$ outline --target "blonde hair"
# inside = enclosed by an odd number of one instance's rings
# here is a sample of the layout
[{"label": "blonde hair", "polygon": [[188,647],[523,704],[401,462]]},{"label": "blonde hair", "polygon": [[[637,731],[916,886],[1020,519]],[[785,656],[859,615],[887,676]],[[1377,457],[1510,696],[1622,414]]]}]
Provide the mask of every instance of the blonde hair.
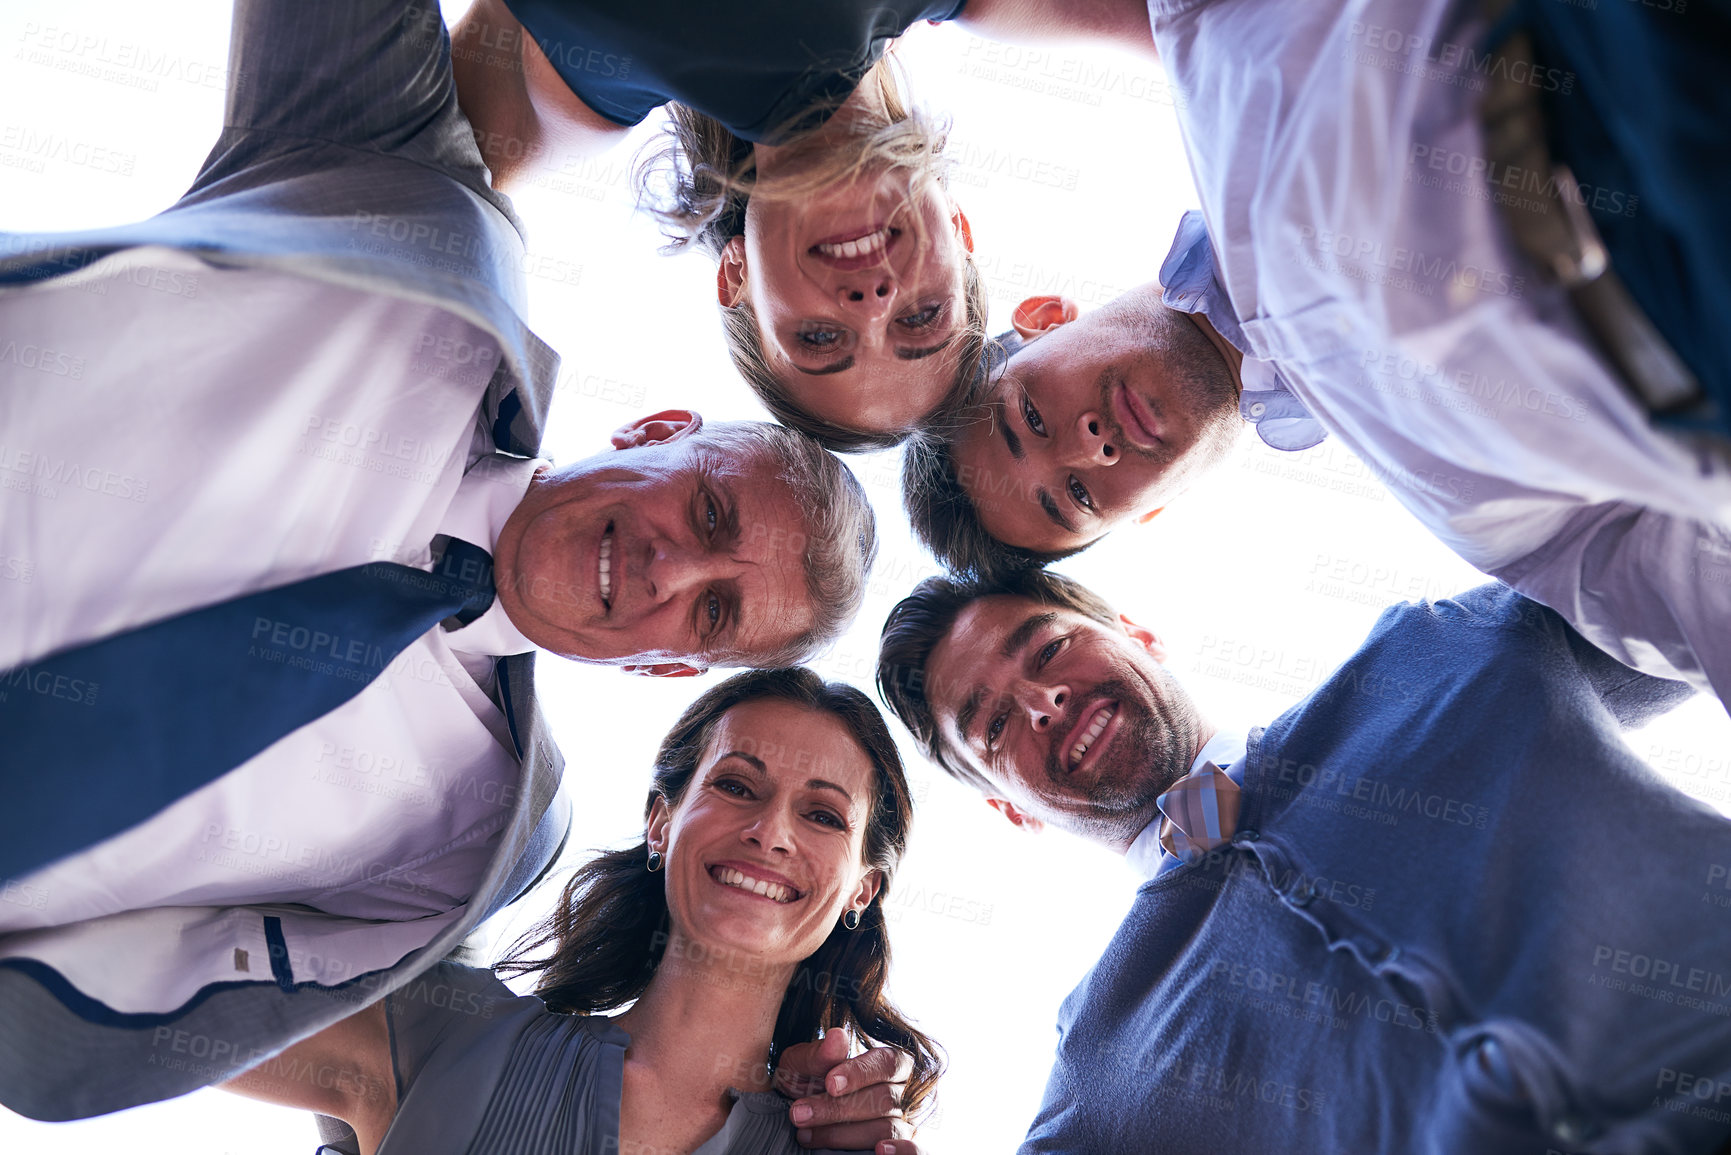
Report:
[{"label": "blonde hair", "polygon": [[[730,239],[744,234],[746,207],[752,195],[791,201],[870,172],[906,172],[911,197],[917,199],[947,189],[947,160],[943,157],[949,126],[906,98],[898,64],[887,53],[863,77],[859,86],[873,86],[883,108],[849,117],[839,137],[827,133],[823,146],[800,152],[800,137],[828,117],[806,113],[782,142],[790,148],[793,162],[771,187],[757,189],[754,147],[714,119],[683,105],[668,104],[671,122],[665,140],[641,157],[635,174],[639,203],[658,220],[667,239],[663,252],[678,252],[694,246],[718,260]],[[777,420],[838,452],[882,448],[900,443],[908,434],[864,432],[835,425],[803,411],[765,356],[759,323],[750,305],[744,301],[721,308],[730,356],[737,370]],[[945,398],[926,420],[950,414],[969,400],[982,382],[985,358],[987,295],[971,253],[964,253],[963,281],[964,319],[956,338],[957,368]]]}]

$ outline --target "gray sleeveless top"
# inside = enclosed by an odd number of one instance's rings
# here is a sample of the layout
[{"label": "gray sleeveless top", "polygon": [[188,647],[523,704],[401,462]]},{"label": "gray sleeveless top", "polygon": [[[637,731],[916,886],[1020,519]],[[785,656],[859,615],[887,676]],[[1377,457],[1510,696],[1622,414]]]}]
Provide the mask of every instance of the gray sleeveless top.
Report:
[{"label": "gray sleeveless top", "polygon": [[[624,1058],[629,1036],[607,1018],[550,1012],[538,997],[514,995],[492,972],[445,962],[388,996],[385,1001],[399,1106],[378,1153],[388,1155],[617,1155]],[[790,1102],[776,1093],[733,1093],[736,1099],[723,1127],[690,1155],[804,1155],[786,1114]]]}]

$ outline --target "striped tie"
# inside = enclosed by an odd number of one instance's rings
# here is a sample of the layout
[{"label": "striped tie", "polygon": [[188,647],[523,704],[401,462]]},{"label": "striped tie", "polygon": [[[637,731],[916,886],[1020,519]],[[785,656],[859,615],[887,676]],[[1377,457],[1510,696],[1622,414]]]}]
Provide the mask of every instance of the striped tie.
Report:
[{"label": "striped tie", "polygon": [[1163,817],[1158,840],[1165,850],[1182,861],[1192,861],[1230,839],[1237,826],[1241,796],[1241,789],[1222,769],[1210,761],[1182,778],[1156,800]]}]

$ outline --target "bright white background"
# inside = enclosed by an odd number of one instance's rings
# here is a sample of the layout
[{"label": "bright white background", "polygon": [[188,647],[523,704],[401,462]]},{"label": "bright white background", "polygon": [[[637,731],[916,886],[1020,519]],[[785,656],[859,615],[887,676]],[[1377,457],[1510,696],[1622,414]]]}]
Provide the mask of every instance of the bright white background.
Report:
[{"label": "bright white background", "polygon": [[[1123,530],[1063,568],[1166,636],[1178,672],[1213,719],[1240,728],[1272,719],[1351,652],[1387,603],[1446,595],[1476,583],[1477,574],[1434,541],[1349,453],[1329,443],[1299,456],[1273,453],[1248,437],[1233,465],[1149,526]],[[1035,1111],[1050,1059],[1056,1006],[1096,958],[1128,905],[1135,881],[1114,857],[1063,835],[1023,836],[903,745],[920,806],[912,847],[893,892],[896,999],[947,1047],[953,1064],[923,1135],[945,1153],[1011,1150]],[[1088,309],[1155,275],[1180,214],[1195,202],[1168,92],[1158,71],[1122,57],[1004,49],[949,27],[918,26],[900,46],[922,98],[953,115],[954,192],[970,216],[999,329],[1021,296],[1065,291]],[[229,13],[223,0],[144,4],[114,0],[9,0],[0,10],[0,230],[35,231],[124,223],[166,208],[189,183],[220,125]],[[624,148],[551,179],[516,199],[531,232],[530,323],[566,357],[546,450],[563,461],[604,449],[606,433],[638,414],[692,405],[713,418],[763,416],[727,364],[713,302],[713,267],[701,257],[659,258],[650,222],[632,213],[628,164],[648,125]],[[650,756],[660,736],[702,683],[649,681],[544,657],[538,681],[563,750],[577,819],[568,857],[637,836]],[[0,1110],[0,1152],[171,1152],[181,1155],[308,1153],[316,1143],[310,1117],[210,1091],[73,1125],[40,1125]],[[852,459],[878,507],[883,548],[865,611],[820,670],[869,688],[877,634],[887,609],[933,566],[905,527],[893,453]],[[1731,812],[1731,724],[1716,703],[1700,697],[1631,739],[1676,784]],[[516,925],[544,911],[552,890],[521,903]]]}]

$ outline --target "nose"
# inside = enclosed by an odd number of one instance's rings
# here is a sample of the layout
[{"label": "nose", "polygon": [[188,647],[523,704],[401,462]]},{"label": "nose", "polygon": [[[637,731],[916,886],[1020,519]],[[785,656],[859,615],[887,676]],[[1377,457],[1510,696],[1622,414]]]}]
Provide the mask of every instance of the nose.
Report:
[{"label": "nose", "polygon": [[1097,411],[1087,411],[1078,416],[1074,431],[1074,444],[1071,464],[1088,464],[1106,466],[1114,465],[1121,456],[1121,447],[1114,443],[1103,418]]},{"label": "nose", "polygon": [[787,854],[792,852],[792,817],[785,806],[771,804],[762,806],[751,823],[741,831],[742,842],[772,853]]},{"label": "nose", "polygon": [[730,563],[724,554],[693,548],[664,538],[652,540],[648,547],[648,555],[643,568],[648,595],[652,601],[661,602],[677,599],[699,589],[723,576]]},{"label": "nose", "polygon": [[1067,687],[1062,685],[1051,685],[1024,681],[1018,685],[1015,694],[1018,707],[1027,714],[1030,724],[1037,733],[1045,733],[1055,725],[1069,696]]},{"label": "nose", "polygon": [[881,322],[893,309],[898,290],[898,283],[892,270],[886,264],[858,271],[842,276],[837,288],[838,303],[845,312],[871,322]]}]

